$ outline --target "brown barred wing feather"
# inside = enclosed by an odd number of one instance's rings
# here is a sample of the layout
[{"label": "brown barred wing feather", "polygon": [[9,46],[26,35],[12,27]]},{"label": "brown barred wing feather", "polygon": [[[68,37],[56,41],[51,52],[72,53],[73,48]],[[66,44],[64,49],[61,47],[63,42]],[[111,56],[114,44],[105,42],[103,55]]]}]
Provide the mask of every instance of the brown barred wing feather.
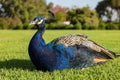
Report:
[{"label": "brown barred wing feather", "polygon": [[106,49],[102,46],[91,40],[89,40],[87,36],[82,34],[68,34],[70,35],[63,36],[56,39],[51,42],[55,44],[53,45],[62,44],[63,44],[67,47],[77,45],[83,45],[87,47],[92,49],[93,50],[97,52],[94,52],[98,55],[99,54],[103,55],[101,54],[105,53],[103,54],[107,55],[107,59],[109,57],[111,59],[115,57]]}]

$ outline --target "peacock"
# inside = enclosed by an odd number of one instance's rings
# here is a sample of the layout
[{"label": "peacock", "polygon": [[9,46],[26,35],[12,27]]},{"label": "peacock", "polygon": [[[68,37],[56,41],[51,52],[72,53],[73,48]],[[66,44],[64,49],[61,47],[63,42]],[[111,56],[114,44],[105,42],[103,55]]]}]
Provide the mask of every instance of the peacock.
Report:
[{"label": "peacock", "polygon": [[38,16],[33,19],[33,20],[30,24],[30,25],[33,24],[37,27],[38,30],[37,31],[32,38],[30,42],[28,47],[28,51],[30,58],[32,62],[35,66],[37,70],[48,71],[60,70],[67,69],[80,69],[85,68],[98,64],[104,63],[110,59],[114,59],[115,55],[115,53],[109,50],[108,50],[95,42],[91,40],[89,40],[87,36],[82,34],[71,34],[60,37],[53,40],[50,43],[46,44],[42,36],[43,36],[44,33],[46,29],[45,24],[45,18],[41,16]]}]

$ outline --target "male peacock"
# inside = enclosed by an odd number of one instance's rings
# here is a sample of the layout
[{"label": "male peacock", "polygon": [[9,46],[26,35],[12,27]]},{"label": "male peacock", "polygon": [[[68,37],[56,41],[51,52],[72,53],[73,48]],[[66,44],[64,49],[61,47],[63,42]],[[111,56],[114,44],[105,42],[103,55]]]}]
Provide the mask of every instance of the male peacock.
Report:
[{"label": "male peacock", "polygon": [[48,44],[47,45],[42,37],[42,36],[45,31],[46,27],[45,26],[45,21],[44,17],[40,16],[38,16],[34,18],[34,20],[29,24],[35,24],[38,30],[33,37],[30,42],[28,50],[31,60],[38,70],[47,71],[61,70],[67,68],[67,69],[72,68],[84,68],[95,65],[95,64],[102,63],[106,62],[108,59],[113,59],[114,57],[114,56],[113,52],[110,51],[101,46],[94,42],[88,39],[85,35],[77,34],[72,34],[61,37],[56,39],[52,41]]}]

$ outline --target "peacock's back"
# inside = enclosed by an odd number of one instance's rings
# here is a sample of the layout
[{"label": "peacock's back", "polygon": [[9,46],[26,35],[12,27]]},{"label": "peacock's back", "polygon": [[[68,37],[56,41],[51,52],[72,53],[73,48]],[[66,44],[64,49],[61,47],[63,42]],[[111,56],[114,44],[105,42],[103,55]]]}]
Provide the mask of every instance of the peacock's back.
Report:
[{"label": "peacock's back", "polygon": [[100,45],[93,41],[88,39],[89,38],[85,35],[79,34],[68,34],[70,35],[63,36],[53,40],[51,43],[53,43],[55,45],[63,44],[65,47],[72,47],[70,46],[77,48],[77,50],[79,46],[80,48],[85,50],[89,52],[92,51],[92,52],[91,56],[93,54],[97,57],[94,59],[99,60],[107,61],[105,60],[107,59],[111,59],[115,57],[113,56],[115,55],[111,54],[111,52]]}]

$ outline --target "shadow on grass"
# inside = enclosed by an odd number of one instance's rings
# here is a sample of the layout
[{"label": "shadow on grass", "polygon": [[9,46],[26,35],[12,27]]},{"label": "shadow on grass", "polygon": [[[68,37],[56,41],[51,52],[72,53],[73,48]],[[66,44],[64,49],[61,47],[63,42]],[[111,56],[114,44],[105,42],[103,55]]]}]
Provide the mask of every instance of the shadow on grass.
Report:
[{"label": "shadow on grass", "polygon": [[31,61],[29,60],[23,60],[15,59],[11,59],[13,60],[0,61],[0,70],[1,68],[12,69],[14,68],[19,69],[28,70],[32,71],[36,69],[35,68]]}]

